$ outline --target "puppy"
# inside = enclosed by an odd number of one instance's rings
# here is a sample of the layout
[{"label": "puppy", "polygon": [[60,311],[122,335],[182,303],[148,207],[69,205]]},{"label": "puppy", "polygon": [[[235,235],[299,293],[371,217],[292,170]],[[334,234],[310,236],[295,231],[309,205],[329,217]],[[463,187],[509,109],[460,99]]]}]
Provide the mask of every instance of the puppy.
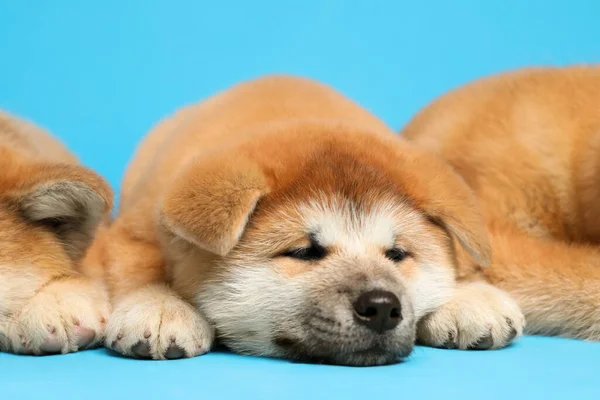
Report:
[{"label": "puppy", "polygon": [[[528,334],[554,335],[596,341],[600,340],[600,136],[600,66],[573,66],[560,68],[535,68],[512,71],[470,83],[439,98],[415,117],[403,131],[405,137],[423,148],[441,155],[465,180],[477,195],[490,233],[493,257],[490,267],[482,268],[466,259],[458,263],[460,279],[482,279],[508,292],[516,299],[526,316]],[[446,315],[439,312],[429,319],[429,329],[444,324]],[[429,344],[441,346],[446,337],[441,333],[426,338]]]},{"label": "puppy", "polygon": [[102,341],[105,324],[109,314],[109,303],[106,291],[78,273],[77,266],[89,245],[96,227],[111,209],[112,193],[106,183],[94,173],[78,165],[76,159],[57,140],[41,129],[0,111],[0,350],[25,354],[42,354],[65,353],[97,346]]},{"label": "puppy", "polygon": [[269,76],[240,84],[197,105],[189,106],[161,122],[143,141],[124,178],[120,212],[110,229],[95,244],[105,249],[101,253],[115,308],[107,326],[107,346],[127,356],[159,359],[197,356],[209,350],[216,336],[232,350],[245,354],[348,365],[374,365],[396,362],[411,353],[419,320],[443,306],[452,310],[444,333],[447,339],[459,338],[473,348],[500,348],[522,332],[523,317],[518,307],[508,295],[485,283],[455,283],[455,253],[458,245],[480,264],[487,265],[491,253],[477,202],[465,183],[440,159],[407,144],[371,114],[332,89],[308,79],[282,76]]}]

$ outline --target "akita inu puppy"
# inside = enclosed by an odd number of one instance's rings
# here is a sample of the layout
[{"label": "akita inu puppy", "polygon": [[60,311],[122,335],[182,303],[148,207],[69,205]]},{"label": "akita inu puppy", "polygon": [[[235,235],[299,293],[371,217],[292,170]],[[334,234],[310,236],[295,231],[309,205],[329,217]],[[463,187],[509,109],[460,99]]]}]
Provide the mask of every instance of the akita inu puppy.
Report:
[{"label": "akita inu puppy", "polygon": [[481,282],[456,282],[456,254],[463,249],[480,265],[487,265],[491,256],[488,239],[476,199],[462,179],[440,159],[401,140],[379,119],[332,89],[308,79],[280,76],[270,76],[243,83],[199,104],[188,107],[161,122],[143,141],[123,181],[120,212],[110,229],[95,242],[104,256],[95,262],[104,267],[115,308],[107,326],[106,346],[128,356],[160,359],[199,355],[209,350],[216,335],[227,346],[240,353],[351,365],[373,365],[394,362],[411,353],[418,330],[420,337],[439,333],[439,326],[417,330],[419,321],[443,308],[446,340],[456,338],[474,348],[500,348],[522,332],[523,317],[517,304],[501,290]]},{"label": "akita inu puppy", "polygon": [[79,266],[99,223],[111,212],[112,192],[106,183],[95,173],[79,165],[75,157],[59,142],[44,130],[0,111],[0,350],[28,354],[43,354],[64,353],[93,347],[102,342],[104,329],[110,311],[108,298],[104,287],[79,274]]}]

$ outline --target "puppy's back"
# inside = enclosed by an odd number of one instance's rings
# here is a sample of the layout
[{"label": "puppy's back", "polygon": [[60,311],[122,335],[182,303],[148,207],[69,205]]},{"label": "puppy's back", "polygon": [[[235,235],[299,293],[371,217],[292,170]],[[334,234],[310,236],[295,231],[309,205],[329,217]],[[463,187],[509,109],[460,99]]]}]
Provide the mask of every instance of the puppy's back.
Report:
[{"label": "puppy's back", "polygon": [[[439,98],[417,115],[403,130],[404,137],[443,156],[463,177],[477,193],[490,219],[510,221],[515,227],[536,236],[574,240],[600,237],[600,229],[596,227],[600,221],[600,210],[593,211],[595,200],[600,194],[600,186],[595,181],[600,174],[600,111],[600,66],[574,66],[563,68],[531,68],[504,73],[470,83]],[[591,227],[587,221],[594,221]]]},{"label": "puppy's back", "polygon": [[37,126],[23,119],[14,116],[0,110],[0,145],[18,153],[22,156],[60,163],[76,164],[78,162],[76,157],[59,141],[48,132]]}]

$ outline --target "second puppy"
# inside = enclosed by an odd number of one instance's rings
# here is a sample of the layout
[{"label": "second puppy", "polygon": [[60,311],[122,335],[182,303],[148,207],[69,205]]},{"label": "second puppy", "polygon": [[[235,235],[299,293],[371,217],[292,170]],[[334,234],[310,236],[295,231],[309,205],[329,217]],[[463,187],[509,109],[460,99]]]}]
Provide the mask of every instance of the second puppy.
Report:
[{"label": "second puppy", "polygon": [[104,327],[110,312],[108,297],[104,288],[81,274],[80,262],[90,244],[101,221],[108,218],[112,205],[112,191],[106,182],[94,172],[80,165],[75,157],[54,137],[43,129],[0,110],[0,351],[39,355],[71,352],[98,346],[103,340]]},{"label": "second puppy", "polygon": [[215,334],[232,349],[240,353],[351,365],[373,365],[394,362],[408,355],[413,348],[418,321],[445,304],[454,309],[454,325],[448,328],[447,337],[459,334],[475,348],[499,348],[522,332],[523,317],[518,307],[506,293],[483,283],[455,283],[455,245],[461,245],[481,266],[487,263],[491,253],[476,200],[462,180],[439,159],[404,142],[374,116],[330,88],[307,79],[274,76],[243,83],[198,105],[189,106],[158,125],[143,141],[123,181],[120,213],[108,232],[96,242],[104,257],[95,261],[104,266],[115,307],[107,328],[107,346],[125,355],[159,359],[198,355],[210,350]]}]

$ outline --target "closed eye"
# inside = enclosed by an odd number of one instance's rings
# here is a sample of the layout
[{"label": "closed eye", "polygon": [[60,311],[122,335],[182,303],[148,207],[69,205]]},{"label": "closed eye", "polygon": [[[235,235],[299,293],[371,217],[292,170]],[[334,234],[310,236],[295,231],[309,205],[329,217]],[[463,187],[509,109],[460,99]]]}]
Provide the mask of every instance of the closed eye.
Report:
[{"label": "closed eye", "polygon": [[311,246],[303,248],[296,248],[288,250],[280,255],[284,257],[292,258],[304,261],[313,261],[320,260],[326,257],[327,253],[327,249],[324,247],[316,243],[312,243]]},{"label": "closed eye", "polygon": [[402,261],[410,255],[409,253],[399,248],[393,248],[391,249],[390,249],[385,252],[385,256],[392,261],[396,262],[400,262]]}]

